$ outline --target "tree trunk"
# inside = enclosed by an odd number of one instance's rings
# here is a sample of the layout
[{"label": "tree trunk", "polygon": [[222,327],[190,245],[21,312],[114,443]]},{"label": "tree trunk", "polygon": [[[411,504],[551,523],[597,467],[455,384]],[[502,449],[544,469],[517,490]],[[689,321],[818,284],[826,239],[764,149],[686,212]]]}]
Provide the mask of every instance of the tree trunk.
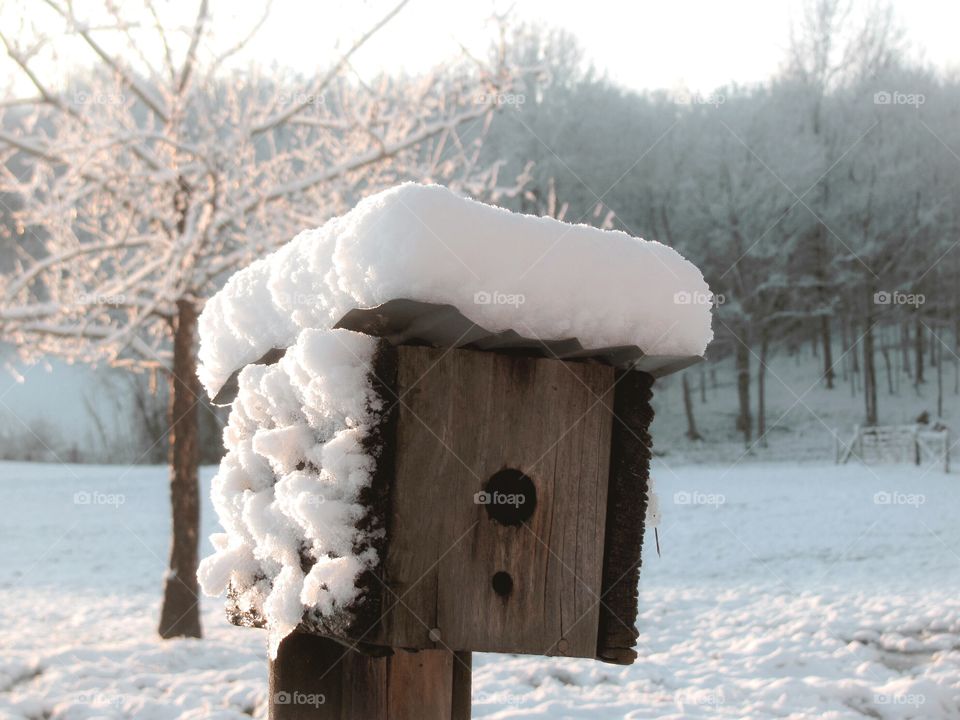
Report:
[{"label": "tree trunk", "polygon": [[942,355],[942,345],[940,345],[934,349],[937,355],[936,365],[937,375],[937,418],[943,418],[943,388],[942,365],[943,356]]},{"label": "tree trunk", "polygon": [[682,373],[682,383],[683,401],[688,427],[686,435],[691,440],[698,441],[703,439],[699,433],[696,427],[693,411],[693,406],[690,388],[686,372]]},{"label": "tree trunk", "polygon": [[[758,401],[757,424],[757,433],[761,447],[767,447],[766,437],[765,416],[765,388],[766,362],[768,353],[769,339],[768,329],[765,326],[761,332],[761,338],[760,359],[758,367]],[[826,352],[829,353],[829,345],[825,343],[824,347]]]},{"label": "tree trunk", "polygon": [[842,361],[842,378],[844,382],[848,379],[849,353],[849,342],[848,325],[846,317],[842,315],[841,320],[841,349],[843,350]]},{"label": "tree trunk", "polygon": [[930,340],[929,353],[930,367],[936,367],[939,361],[937,350],[937,334],[932,330],[928,333]]},{"label": "tree trunk", "polygon": [[182,299],[177,302],[178,313],[174,333],[174,353],[173,372],[170,381],[170,489],[172,512],[172,542],[159,627],[161,637],[201,637],[197,571],[199,546],[198,419],[198,408],[201,389],[196,370],[197,309],[191,301]]},{"label": "tree trunk", "polygon": [[960,310],[955,307],[954,314],[954,350],[953,354],[954,374],[954,394],[960,394]]},{"label": "tree trunk", "polygon": [[875,367],[874,348],[873,288],[867,286],[867,307],[865,321],[865,332],[863,336],[863,382],[865,402],[865,421],[867,426],[874,426],[878,424],[876,371]]},{"label": "tree trunk", "polygon": [[851,398],[855,398],[859,383],[860,366],[859,355],[856,348],[856,344],[858,340],[857,325],[855,321],[850,320],[850,337],[849,355],[851,363],[850,384]]},{"label": "tree trunk", "polygon": [[923,327],[918,315],[915,321],[914,335],[915,357],[915,374],[914,383],[916,387],[924,383],[924,346]]},{"label": "tree trunk", "polygon": [[894,375],[894,388],[895,394],[899,395],[902,378],[905,371],[902,365],[902,353],[899,346],[901,338],[901,329],[899,323],[891,329],[892,340],[891,345],[892,360]]},{"label": "tree trunk", "polygon": [[893,381],[893,371],[892,369],[889,348],[886,342],[886,337],[882,337],[881,342],[881,353],[884,361],[888,390],[888,395],[893,396],[895,393]]},{"label": "tree trunk", "polygon": [[830,317],[826,315],[821,315],[820,332],[821,330],[821,342],[823,347],[824,369],[824,375],[827,389],[832,389],[834,386],[834,380],[835,374],[833,366]]},{"label": "tree trunk", "polygon": [[913,377],[909,350],[910,340],[910,334],[909,321],[905,319],[902,323],[900,336],[901,342],[901,354],[904,372],[909,377]]},{"label": "tree trunk", "polygon": [[752,420],[750,406],[750,392],[749,383],[750,379],[749,358],[749,350],[744,341],[736,342],[735,360],[736,364],[739,410],[736,427],[743,434],[745,445],[749,445],[752,437]]}]

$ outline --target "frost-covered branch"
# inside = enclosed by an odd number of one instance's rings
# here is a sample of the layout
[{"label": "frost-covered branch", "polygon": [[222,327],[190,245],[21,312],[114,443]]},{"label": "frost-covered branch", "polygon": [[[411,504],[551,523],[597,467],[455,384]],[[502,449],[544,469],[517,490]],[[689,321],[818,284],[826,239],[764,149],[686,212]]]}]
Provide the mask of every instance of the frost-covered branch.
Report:
[{"label": "frost-covered branch", "polygon": [[281,198],[289,197],[313,187],[361,169],[366,166],[395,156],[405,150],[418,145],[428,139],[450,130],[460,124],[487,114],[491,109],[485,106],[474,110],[465,112],[452,118],[426,126],[396,142],[387,143],[366,126],[363,131],[373,136],[374,147],[339,164],[325,168],[270,189],[257,199],[239,208],[240,214],[248,212],[260,204],[270,203]]},{"label": "frost-covered branch", "polygon": [[251,131],[256,135],[272,130],[284,124],[311,104],[309,98],[321,96],[331,82],[348,66],[350,58],[362,47],[381,29],[385,26],[408,4],[409,0],[402,0],[380,20],[355,41],[345,54],[338,60],[300,100],[291,103],[289,108],[255,125]]},{"label": "frost-covered branch", "polygon": [[117,58],[113,56],[93,37],[89,28],[74,17],[72,11],[62,8],[52,0],[43,1],[69,23],[75,33],[85,42],[110,70],[122,79],[124,85],[134,92],[143,103],[147,107],[165,122],[169,120],[166,109],[162,105],[162,101],[154,97],[152,91],[131,71]]},{"label": "frost-covered branch", "polygon": [[[513,192],[502,184],[498,165],[484,166],[477,151],[496,109],[489,89],[510,87],[517,73],[505,65],[453,64],[421,78],[380,78],[367,84],[352,74],[351,57],[405,7],[407,0],[398,2],[312,80],[265,76],[251,70],[242,83],[217,71],[226,58],[238,56],[265,19],[261,17],[248,34],[219,43],[207,0],[198,0],[190,17],[174,25],[148,0],[139,8],[107,2],[89,21],[78,16],[79,6],[59,0],[43,0],[66,24],[64,36],[47,32],[43,25],[0,39],[16,69],[34,89],[36,97],[0,105],[0,192],[12,201],[12,217],[19,236],[14,275],[0,278],[0,332],[15,339],[24,357],[56,352],[73,359],[152,365],[169,351],[172,322],[183,299],[199,309],[231,272],[272,249],[307,226],[320,224],[354,204],[361,196],[406,179],[438,181],[486,195]],[[57,66],[61,43],[73,41],[90,50],[100,65],[78,75]],[[261,119],[250,114],[253,107],[272,108]],[[56,73],[66,71],[68,90]]]}]

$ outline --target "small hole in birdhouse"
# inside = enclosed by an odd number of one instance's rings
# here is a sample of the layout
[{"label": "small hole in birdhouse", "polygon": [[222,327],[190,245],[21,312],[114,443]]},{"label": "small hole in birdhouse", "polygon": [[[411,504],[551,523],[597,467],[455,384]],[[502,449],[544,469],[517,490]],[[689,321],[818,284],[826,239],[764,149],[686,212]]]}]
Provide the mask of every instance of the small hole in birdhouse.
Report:
[{"label": "small hole in birdhouse", "polygon": [[497,571],[492,578],[492,586],[494,591],[498,596],[503,597],[509,596],[513,588],[513,580],[509,573],[502,571]]},{"label": "small hole in birdhouse", "polygon": [[482,492],[475,494],[476,502],[485,505],[488,516],[501,524],[511,526],[519,526],[531,517],[536,507],[536,489],[532,480],[519,470],[507,468],[497,472],[488,480]]}]

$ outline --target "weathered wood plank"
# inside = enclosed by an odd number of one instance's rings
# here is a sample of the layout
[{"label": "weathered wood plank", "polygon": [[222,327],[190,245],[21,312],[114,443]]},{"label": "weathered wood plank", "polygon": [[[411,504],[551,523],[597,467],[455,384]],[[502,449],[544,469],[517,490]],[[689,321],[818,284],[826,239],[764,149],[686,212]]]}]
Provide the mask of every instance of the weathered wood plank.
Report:
[{"label": "weathered wood plank", "polygon": [[[389,544],[382,574],[391,592],[384,596],[388,609],[372,641],[397,647],[463,649],[595,657],[607,505],[614,370],[608,366],[472,351],[400,346],[396,389],[403,399],[397,424],[397,454],[388,526]],[[529,477],[537,496],[513,509],[532,508],[532,515],[511,526],[492,519],[487,506],[474,500],[495,472],[512,467]]]}]

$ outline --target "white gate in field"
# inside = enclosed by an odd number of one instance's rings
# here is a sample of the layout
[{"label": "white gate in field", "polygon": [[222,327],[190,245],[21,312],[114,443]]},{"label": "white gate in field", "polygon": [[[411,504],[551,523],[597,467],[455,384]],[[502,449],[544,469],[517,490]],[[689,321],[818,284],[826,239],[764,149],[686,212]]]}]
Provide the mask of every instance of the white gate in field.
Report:
[{"label": "white gate in field", "polygon": [[855,457],[866,463],[907,463],[919,465],[941,464],[945,472],[949,472],[949,456],[950,452],[949,429],[932,430],[921,424],[892,426],[854,426],[854,432],[850,441],[845,444],[840,440],[839,433],[835,433],[837,463],[846,463],[851,457]]}]

